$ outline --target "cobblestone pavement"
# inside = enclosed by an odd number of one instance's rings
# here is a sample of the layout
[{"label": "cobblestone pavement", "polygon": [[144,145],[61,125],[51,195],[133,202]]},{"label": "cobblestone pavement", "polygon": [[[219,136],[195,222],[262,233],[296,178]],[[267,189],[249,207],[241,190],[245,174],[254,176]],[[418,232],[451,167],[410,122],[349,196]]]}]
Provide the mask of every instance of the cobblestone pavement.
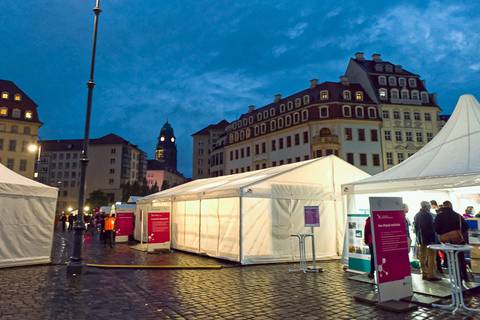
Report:
[{"label": "cobblestone pavement", "polygon": [[[56,234],[55,263],[51,265],[4,269],[0,269],[0,319],[193,319],[462,319],[462,316],[453,316],[449,313],[431,308],[421,308],[417,311],[402,315],[390,313],[354,301],[351,295],[367,293],[372,289],[370,285],[349,280],[339,261],[321,262],[325,272],[318,274],[288,273],[289,264],[268,265],[226,268],[215,270],[129,270],[89,268],[85,275],[73,279],[66,278],[64,260],[68,256],[65,251],[69,239]],[[217,260],[180,253],[164,255],[153,255],[135,251],[124,245],[118,245],[113,249],[105,249],[95,241],[89,244],[87,238],[86,247],[87,260],[99,262],[110,261],[121,262],[120,258],[136,263],[178,262],[191,264],[218,263]],[[475,297],[470,297],[472,305],[478,306],[479,300],[477,292]]]}]

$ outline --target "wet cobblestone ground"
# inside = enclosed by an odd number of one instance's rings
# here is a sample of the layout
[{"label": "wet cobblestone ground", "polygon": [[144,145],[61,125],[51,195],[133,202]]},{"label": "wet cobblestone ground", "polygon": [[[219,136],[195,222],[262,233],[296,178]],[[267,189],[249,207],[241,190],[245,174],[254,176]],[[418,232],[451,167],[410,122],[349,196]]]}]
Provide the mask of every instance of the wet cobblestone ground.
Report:
[{"label": "wet cobblestone ground", "polygon": [[[454,316],[447,312],[429,308],[421,308],[417,311],[401,315],[379,310],[372,306],[356,303],[351,295],[367,293],[372,289],[370,285],[349,280],[339,261],[321,262],[325,272],[318,274],[288,273],[289,264],[237,267],[225,262],[228,267],[216,270],[129,270],[89,268],[86,274],[79,278],[66,278],[65,265],[69,240],[60,233],[55,235],[54,264],[47,266],[39,266],[5,269],[0,269],[0,319],[237,319],[461,319],[474,317]],[[86,258],[88,262],[167,264],[178,262],[184,264],[224,264],[223,261],[183,253],[165,254],[148,254],[130,249],[126,244],[119,244],[113,249],[102,247],[96,239],[86,239]],[[468,299],[472,305],[479,306],[478,292]]]}]

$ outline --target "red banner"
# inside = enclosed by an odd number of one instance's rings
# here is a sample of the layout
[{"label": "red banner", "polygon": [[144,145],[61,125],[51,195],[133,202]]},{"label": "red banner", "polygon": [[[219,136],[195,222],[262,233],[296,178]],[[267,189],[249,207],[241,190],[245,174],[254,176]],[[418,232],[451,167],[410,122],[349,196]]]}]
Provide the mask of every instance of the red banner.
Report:
[{"label": "red banner", "polygon": [[170,212],[148,212],[148,243],[162,243],[170,241]]},{"label": "red banner", "polygon": [[375,247],[375,252],[379,284],[394,281],[401,280],[411,275],[408,254],[408,243],[406,231],[406,225],[405,216],[402,210],[383,210],[373,211],[372,209],[373,228]]},{"label": "red banner", "polygon": [[133,226],[134,216],[133,212],[117,212],[116,217],[116,235],[119,236],[128,236],[133,234]]}]

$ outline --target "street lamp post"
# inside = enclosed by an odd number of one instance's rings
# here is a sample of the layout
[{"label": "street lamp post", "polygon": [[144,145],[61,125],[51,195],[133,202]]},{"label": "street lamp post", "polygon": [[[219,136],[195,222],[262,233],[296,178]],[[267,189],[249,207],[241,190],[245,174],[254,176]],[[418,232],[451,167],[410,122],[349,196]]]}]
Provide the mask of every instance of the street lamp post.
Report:
[{"label": "street lamp post", "polygon": [[95,85],[94,80],[94,75],[95,59],[97,35],[99,16],[101,12],[100,5],[100,0],[96,0],[96,5],[93,9],[94,15],[94,22],[93,41],[90,70],[90,76],[87,82],[88,93],[87,98],[87,105],[85,126],[84,131],[83,147],[80,160],[81,168],[80,185],[78,201],[78,211],[77,218],[74,224],[74,239],[73,252],[67,267],[67,275],[76,275],[81,274],[83,270],[82,251],[84,232],[85,228],[83,211],[85,199],[86,181],[86,173],[89,160],[87,154],[89,142],[90,122],[92,104],[93,90]]}]

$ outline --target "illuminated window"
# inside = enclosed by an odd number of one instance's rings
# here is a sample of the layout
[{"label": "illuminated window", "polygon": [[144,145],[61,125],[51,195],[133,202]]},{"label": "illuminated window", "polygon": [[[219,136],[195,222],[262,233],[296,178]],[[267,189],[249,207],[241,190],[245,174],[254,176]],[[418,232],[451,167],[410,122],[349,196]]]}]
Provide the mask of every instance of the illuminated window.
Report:
[{"label": "illuminated window", "polygon": [[28,119],[32,119],[32,111],[26,111],[25,114],[25,118]]},{"label": "illuminated window", "polygon": [[385,89],[379,89],[379,96],[381,100],[387,100],[387,90]]},{"label": "illuminated window", "polygon": [[357,101],[363,101],[363,92],[359,91],[358,90],[355,94],[355,97]]},{"label": "illuminated window", "polygon": [[17,101],[21,101],[22,98],[20,94],[15,94],[14,96],[14,100]]},{"label": "illuminated window", "polygon": [[5,91],[1,94],[2,99],[8,99],[9,97],[9,93]]},{"label": "illuminated window", "polygon": [[0,110],[0,116],[7,116],[8,114],[8,108],[6,107],[1,107]]},{"label": "illuminated window", "polygon": [[323,100],[328,100],[329,96],[328,95],[328,91],[326,90],[322,90],[320,93],[320,99]]}]

